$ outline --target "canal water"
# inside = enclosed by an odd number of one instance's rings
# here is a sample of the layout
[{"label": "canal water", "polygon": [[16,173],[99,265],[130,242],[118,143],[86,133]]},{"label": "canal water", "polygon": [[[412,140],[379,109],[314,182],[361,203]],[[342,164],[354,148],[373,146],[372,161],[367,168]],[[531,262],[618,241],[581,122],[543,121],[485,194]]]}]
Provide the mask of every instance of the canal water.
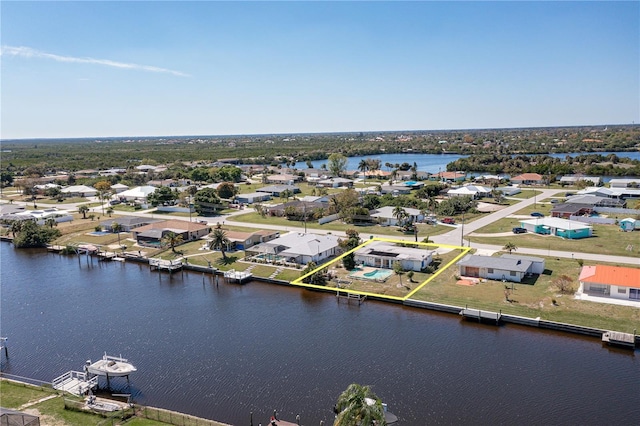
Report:
[{"label": "canal water", "polygon": [[47,381],[69,370],[81,370],[86,359],[96,359],[105,353],[127,357],[138,367],[127,390],[125,380],[114,379],[115,392],[133,392],[134,402],[176,410],[237,425],[248,425],[250,412],[254,412],[254,424],[265,423],[274,409],[291,422],[298,413],[304,425],[333,424],[332,407],[341,391],[353,382],[370,385],[405,425],[448,424],[634,424],[640,416],[640,357],[637,352],[609,349],[594,339],[509,325],[499,327],[466,322],[455,316],[371,301],[360,305],[338,302],[331,294],[256,282],[238,285],[220,283],[218,287],[199,273],[157,273],[144,265],[81,259],[34,250],[15,250],[9,243],[1,243],[1,335],[9,337],[9,360],[2,359],[2,372]]},{"label": "canal water", "polygon": [[[415,162],[418,171],[423,171],[431,173],[437,173],[441,171],[446,171],[447,164],[465,156],[457,154],[440,154],[406,153],[394,153],[388,154],[348,157],[346,168],[348,170],[357,170],[361,160],[366,159],[376,159],[380,160],[381,166],[381,170],[390,171],[384,164],[400,164],[407,163],[411,165]],[[619,157],[626,157],[635,160],[640,160],[640,151],[614,152],[607,152],[591,153],[605,156],[611,154],[615,154]],[[546,155],[557,158],[575,157],[581,155],[586,155],[590,153],[554,153]],[[313,168],[321,168],[323,165],[328,166],[328,160],[317,160],[312,162]],[[304,169],[308,167],[305,162],[299,162],[294,165],[299,169]]]}]

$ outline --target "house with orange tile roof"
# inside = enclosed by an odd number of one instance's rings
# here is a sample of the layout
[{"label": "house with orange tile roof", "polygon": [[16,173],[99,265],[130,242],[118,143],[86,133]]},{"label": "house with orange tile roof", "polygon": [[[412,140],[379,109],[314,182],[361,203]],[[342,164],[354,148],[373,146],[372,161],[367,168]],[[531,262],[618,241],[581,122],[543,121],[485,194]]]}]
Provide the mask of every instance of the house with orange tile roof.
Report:
[{"label": "house with orange tile roof", "polygon": [[543,185],[545,182],[543,176],[537,173],[523,173],[523,174],[512,177],[510,180],[512,184],[536,185]]},{"label": "house with orange tile roof", "polygon": [[434,180],[443,182],[451,182],[464,181],[466,177],[466,173],[457,171],[445,171],[434,174],[429,177],[430,180]]},{"label": "house with orange tile roof", "polygon": [[633,268],[616,266],[600,265],[583,266],[579,278],[580,285],[578,293],[583,293],[592,296],[599,296],[605,298],[636,301],[640,304],[640,268]]}]

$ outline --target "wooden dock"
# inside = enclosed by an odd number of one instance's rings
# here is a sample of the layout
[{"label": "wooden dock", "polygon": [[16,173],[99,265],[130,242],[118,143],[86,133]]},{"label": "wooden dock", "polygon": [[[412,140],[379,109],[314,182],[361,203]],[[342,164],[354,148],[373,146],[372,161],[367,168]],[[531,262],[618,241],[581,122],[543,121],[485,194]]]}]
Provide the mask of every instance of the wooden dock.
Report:
[{"label": "wooden dock", "polygon": [[496,322],[494,323],[498,325],[501,317],[501,313],[498,313],[489,311],[485,311],[474,309],[464,308],[466,309],[461,310],[459,314],[464,318],[471,319],[475,319],[479,322],[487,321],[492,322]]},{"label": "wooden dock", "polygon": [[635,336],[634,334],[619,332],[612,331],[608,331],[602,334],[602,342],[611,345],[626,347],[631,349],[635,349]]},{"label": "wooden dock", "polygon": [[339,289],[336,293],[336,295],[338,302],[342,299],[346,299],[349,304],[352,300],[356,302],[360,305],[365,301],[367,296],[349,292],[345,291],[346,292],[340,292]]},{"label": "wooden dock", "polygon": [[166,270],[170,272],[174,272],[174,271],[182,269],[183,265],[182,261],[178,260],[167,260],[156,258],[149,258],[149,265],[151,269],[160,270]]},{"label": "wooden dock", "polygon": [[57,390],[61,390],[78,396],[85,395],[88,391],[97,387],[98,383],[98,376],[89,377],[89,375],[83,372],[74,371],[70,371],[56,378],[52,382],[52,387]]}]

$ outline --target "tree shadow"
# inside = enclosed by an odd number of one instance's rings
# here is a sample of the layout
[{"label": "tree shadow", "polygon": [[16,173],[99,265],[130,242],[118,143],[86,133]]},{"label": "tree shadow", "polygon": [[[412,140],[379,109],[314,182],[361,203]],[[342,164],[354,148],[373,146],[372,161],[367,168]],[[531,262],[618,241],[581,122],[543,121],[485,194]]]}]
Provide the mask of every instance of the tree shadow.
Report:
[{"label": "tree shadow", "polygon": [[226,258],[222,258],[222,257],[217,260],[216,263],[220,265],[227,265],[232,264],[238,260],[238,256],[227,256]]}]

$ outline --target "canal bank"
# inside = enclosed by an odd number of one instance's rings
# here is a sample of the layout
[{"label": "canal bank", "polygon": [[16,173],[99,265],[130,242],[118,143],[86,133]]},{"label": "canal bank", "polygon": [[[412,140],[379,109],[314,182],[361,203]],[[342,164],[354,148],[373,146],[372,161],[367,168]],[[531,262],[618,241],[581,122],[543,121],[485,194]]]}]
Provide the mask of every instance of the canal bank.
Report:
[{"label": "canal bank", "polygon": [[[491,313],[496,315],[500,318],[496,323],[524,325],[530,327],[581,335],[602,339],[603,335],[611,331],[615,331],[545,320],[539,317],[533,318],[509,314],[505,314],[501,312]],[[410,299],[402,301],[385,297],[368,294],[366,298],[392,304],[400,304],[423,309],[452,314],[460,316],[465,309],[473,309],[473,305],[464,307]],[[206,274],[210,274],[212,278],[208,281],[219,285],[219,277],[224,276],[224,272],[212,267],[193,264],[183,262],[179,270],[202,273],[202,280],[204,284]],[[357,296],[356,292],[350,292],[346,289],[322,288],[302,288],[307,290],[335,294],[339,302],[342,298],[348,302],[355,299],[348,296]],[[253,280],[271,284],[296,288],[301,288],[300,286],[292,284],[290,282],[267,277],[251,276]],[[126,261],[149,264],[149,259],[132,253],[125,257]],[[633,340],[635,347],[640,347],[640,335],[636,335],[634,330]],[[360,304],[366,299],[359,297],[354,303]],[[173,273],[178,269],[171,269],[164,272]]]},{"label": "canal bank", "polygon": [[[255,419],[266,419],[276,409],[282,418],[293,419],[299,414],[305,424],[333,423],[332,408],[341,392],[352,383],[368,384],[405,426],[483,421],[492,424],[564,424],[625,423],[637,414],[627,395],[637,393],[640,376],[633,352],[602,347],[586,336],[518,326],[498,327],[453,319],[451,314],[402,305],[393,306],[370,298],[363,304],[337,302],[332,295],[258,281],[243,285],[210,285],[207,273],[203,284],[200,273],[159,274],[140,262],[80,262],[74,257],[51,255],[42,250],[14,250],[8,245],[0,245],[2,277],[2,334],[10,337],[10,360],[1,366],[6,373],[50,382],[56,375],[82,365],[86,359],[101,356],[105,351],[124,355],[139,369],[127,391],[136,403],[238,425],[247,424],[251,411]],[[491,392],[477,393],[490,385]],[[465,394],[473,394],[474,398],[459,398]]]}]

